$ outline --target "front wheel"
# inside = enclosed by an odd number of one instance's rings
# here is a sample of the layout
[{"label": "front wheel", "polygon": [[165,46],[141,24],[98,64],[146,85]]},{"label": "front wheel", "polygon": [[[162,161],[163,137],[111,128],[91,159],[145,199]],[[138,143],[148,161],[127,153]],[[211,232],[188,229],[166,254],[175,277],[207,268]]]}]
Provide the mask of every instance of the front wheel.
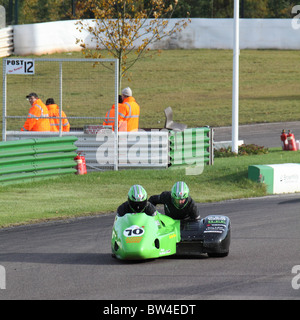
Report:
[{"label": "front wheel", "polygon": [[208,256],[214,258],[220,258],[227,257],[229,253],[229,250],[228,252],[222,253],[208,253]]}]

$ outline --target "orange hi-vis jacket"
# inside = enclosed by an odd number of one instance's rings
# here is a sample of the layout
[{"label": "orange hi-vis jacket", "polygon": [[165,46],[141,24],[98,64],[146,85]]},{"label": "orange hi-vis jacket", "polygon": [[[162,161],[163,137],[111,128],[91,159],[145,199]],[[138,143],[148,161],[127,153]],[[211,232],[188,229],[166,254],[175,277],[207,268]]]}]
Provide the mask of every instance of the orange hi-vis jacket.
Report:
[{"label": "orange hi-vis jacket", "polygon": [[37,99],[32,105],[32,106],[29,111],[27,120],[25,122],[22,128],[21,127],[21,131],[50,131],[50,122],[48,116],[48,110],[44,103],[39,99]]},{"label": "orange hi-vis jacket", "polygon": [[[121,103],[119,103],[118,106],[118,131],[127,131],[127,121],[128,107]],[[114,131],[115,125],[115,104],[113,104],[111,108],[106,114],[105,119],[103,123],[103,126],[111,126],[113,131]]]},{"label": "orange hi-vis jacket", "polygon": [[[49,104],[51,105],[47,105],[50,123],[50,127],[52,132],[57,132],[60,130],[59,107],[57,104]],[[61,115],[62,119],[61,118],[62,127],[62,131],[65,132],[69,132],[70,130],[70,125],[68,120],[64,111],[61,111]]]},{"label": "orange hi-vis jacket", "polygon": [[128,108],[128,112],[126,117],[127,121],[127,131],[138,131],[139,123],[140,107],[137,103],[135,99],[131,96],[132,97],[128,97],[123,100],[123,104],[125,104]]}]

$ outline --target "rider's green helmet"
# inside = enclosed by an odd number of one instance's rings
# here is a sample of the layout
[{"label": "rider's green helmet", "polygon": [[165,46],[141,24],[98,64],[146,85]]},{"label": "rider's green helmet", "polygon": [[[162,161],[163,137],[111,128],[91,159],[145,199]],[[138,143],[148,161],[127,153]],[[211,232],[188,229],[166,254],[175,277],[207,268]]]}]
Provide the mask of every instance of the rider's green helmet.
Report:
[{"label": "rider's green helmet", "polygon": [[128,196],[128,200],[130,208],[134,211],[132,212],[143,212],[146,206],[147,202],[147,193],[145,189],[142,186],[138,185],[134,185],[129,189]]},{"label": "rider's green helmet", "polygon": [[188,201],[189,193],[189,189],[186,183],[182,181],[177,181],[173,186],[171,192],[172,201],[176,208],[181,209],[182,209],[187,205]]}]

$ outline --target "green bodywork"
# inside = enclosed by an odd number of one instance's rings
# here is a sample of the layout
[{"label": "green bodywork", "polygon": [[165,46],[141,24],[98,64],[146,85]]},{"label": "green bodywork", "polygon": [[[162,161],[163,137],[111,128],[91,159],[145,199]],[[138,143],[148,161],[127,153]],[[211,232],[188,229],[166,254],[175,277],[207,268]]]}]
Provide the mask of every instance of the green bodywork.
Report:
[{"label": "green bodywork", "polygon": [[119,259],[124,260],[139,260],[156,258],[176,254],[176,245],[180,240],[180,221],[169,217],[159,213],[155,216],[149,216],[144,213],[138,213],[132,214],[128,213],[122,217],[116,216],[112,232],[112,238],[111,242],[112,254]]}]

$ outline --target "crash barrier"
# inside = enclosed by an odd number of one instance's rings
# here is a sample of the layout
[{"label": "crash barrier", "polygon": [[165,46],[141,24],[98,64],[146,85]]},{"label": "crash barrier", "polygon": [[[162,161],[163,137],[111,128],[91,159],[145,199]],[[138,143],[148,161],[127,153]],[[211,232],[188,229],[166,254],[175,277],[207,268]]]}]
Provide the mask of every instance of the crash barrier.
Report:
[{"label": "crash barrier", "polygon": [[[64,138],[72,134],[77,137],[76,145],[78,153],[85,157],[87,171],[110,170],[115,169],[117,164],[117,169],[136,168],[167,168],[170,166],[178,166],[182,160],[181,165],[197,164],[196,156],[201,153],[205,156],[204,160],[206,164],[213,164],[213,153],[212,142],[213,138],[212,129],[204,128],[187,129],[187,132],[174,132],[164,129],[139,130],[138,132],[119,132],[117,155],[115,152],[115,137],[113,132],[108,129],[98,130],[92,127],[93,131],[85,131],[77,132],[73,131],[63,133]],[[6,137],[8,141],[32,138],[53,137],[56,133],[34,132],[7,131]],[[199,143],[202,136],[204,144]],[[195,150],[195,146],[203,149]],[[192,149],[189,148],[188,143],[190,139],[190,145]],[[181,139],[181,143],[179,147],[179,139]],[[182,143],[184,143],[184,147],[182,150]]]},{"label": "crash barrier", "polygon": [[76,172],[74,158],[78,154],[75,152],[77,148],[74,144],[78,137],[73,136],[69,136],[67,137],[62,137],[35,139],[27,139],[15,141],[0,142],[0,185],[4,185],[9,184],[27,181],[37,180],[52,177],[58,175]]},{"label": "crash barrier", "polygon": [[212,165],[214,160],[213,155],[213,129],[208,127],[204,127],[200,128],[194,128],[186,129],[183,131],[171,131],[169,139],[170,141],[170,165],[174,166],[191,165],[195,165],[203,163],[205,164]]},{"label": "crash barrier", "polygon": [[[25,56],[31,54],[38,55],[59,52],[81,51],[80,43],[74,39],[81,39],[92,48],[96,49],[96,42],[91,41],[91,36],[87,31],[79,29],[76,24],[77,20],[67,20],[65,21],[57,21],[32,24],[14,25],[15,41],[15,55]],[[186,28],[179,33],[158,42],[154,42],[150,45],[150,49],[156,50],[160,49],[164,50],[173,49],[233,49],[233,37],[234,19],[230,18],[221,19],[215,18],[208,19],[204,18],[193,18]],[[298,14],[292,19],[239,19],[240,39],[240,49],[259,49],[300,50],[300,42],[296,40],[299,36]],[[172,18],[166,31],[170,30],[180,19]],[[95,19],[86,20],[91,26],[95,26]],[[142,44],[143,37],[134,43],[138,45]],[[149,25],[146,22],[144,26]]]},{"label": "crash barrier", "polygon": [[[168,130],[158,130],[131,132],[119,132],[119,143],[117,155],[115,153],[115,137],[113,132],[107,128],[103,130],[94,130],[98,134],[75,131],[62,133],[64,137],[75,135],[77,138],[76,145],[78,153],[85,157],[86,163],[87,171],[111,170],[115,168],[116,161],[117,159],[117,168],[123,169],[130,168],[168,168]],[[51,137],[55,136],[55,133],[33,132],[7,131],[6,137],[8,141],[32,138]]]},{"label": "crash barrier", "polygon": [[6,57],[11,55],[12,54],[13,54],[14,47],[13,34],[13,27],[11,26],[8,27],[0,29],[0,57]]},{"label": "crash barrier", "polygon": [[296,163],[287,163],[285,164],[257,165],[252,165],[248,167],[248,178],[253,181],[260,183],[264,183],[266,186],[268,194],[276,194],[289,193],[300,192],[300,164]]}]

